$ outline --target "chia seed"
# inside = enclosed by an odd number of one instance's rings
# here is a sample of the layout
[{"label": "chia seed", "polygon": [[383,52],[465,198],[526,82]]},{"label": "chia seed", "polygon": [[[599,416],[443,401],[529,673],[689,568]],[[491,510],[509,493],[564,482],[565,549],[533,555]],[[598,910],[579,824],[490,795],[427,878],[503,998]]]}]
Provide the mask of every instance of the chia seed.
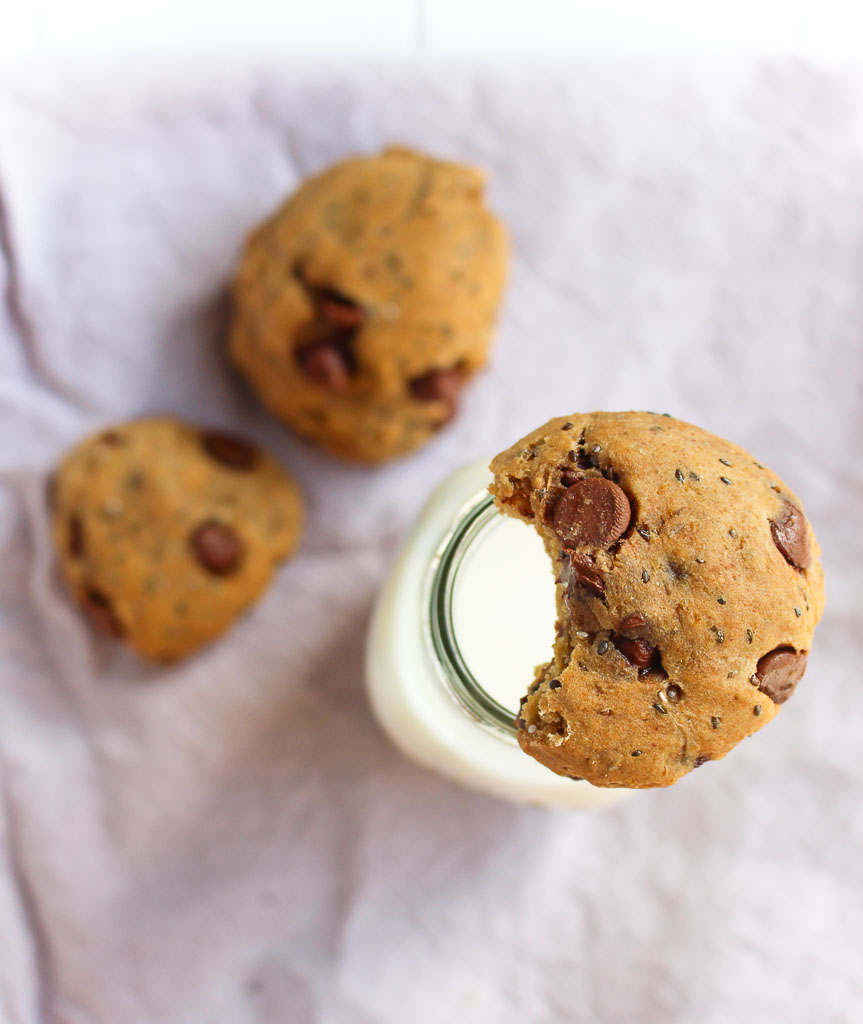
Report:
[{"label": "chia seed", "polygon": [[717,598],[717,602],[721,605],[725,605],[726,604],[726,600],[723,595],[722,597],[721,595]]},{"label": "chia seed", "polygon": [[800,608],[799,607],[795,607],[794,609],[795,613],[798,618],[802,616],[802,612]]},{"label": "chia seed", "polygon": [[631,756],[636,757],[638,757],[642,755],[642,751],[639,749],[640,750],[636,750],[632,751]]},{"label": "chia seed", "polygon": [[656,702],[651,706],[658,712],[665,715],[669,714],[667,709],[662,703]]},{"label": "chia seed", "polygon": [[650,536],[649,532],[646,528],[642,527],[636,527],[636,531],[644,540],[649,541]]},{"label": "chia seed", "polygon": [[719,461],[724,465],[728,467],[732,465],[730,461],[724,458],[720,458]]},{"label": "chia seed", "polygon": [[725,484],[727,485],[731,485],[732,481],[728,478],[724,476],[720,476],[720,480]]},{"label": "chia seed", "polygon": [[649,582],[650,578],[650,573],[646,570],[644,570],[641,577],[643,582],[645,583]]},{"label": "chia seed", "polygon": [[609,649],[610,645],[609,641],[603,640],[597,645],[597,653],[600,655],[605,655]]},{"label": "chia seed", "polygon": [[683,482],[685,478],[682,470],[678,469],[675,472],[675,476],[678,481]]},{"label": "chia seed", "polygon": [[715,631],[716,635],[716,639],[717,643],[724,643],[724,633],[722,629],[716,629]]},{"label": "chia seed", "polygon": [[713,729],[718,729],[722,720],[717,716],[713,716],[711,719],[711,725]]},{"label": "chia seed", "polygon": [[571,430],[573,428],[574,424],[571,422],[566,422],[566,423],[562,425],[561,429],[565,431]]},{"label": "chia seed", "polygon": [[753,713],[756,717],[761,715],[762,711],[762,706],[760,705],[755,705],[753,709]]},{"label": "chia seed", "polygon": [[754,635],[752,630],[747,628],[746,632],[747,640],[750,645],[753,641]]}]

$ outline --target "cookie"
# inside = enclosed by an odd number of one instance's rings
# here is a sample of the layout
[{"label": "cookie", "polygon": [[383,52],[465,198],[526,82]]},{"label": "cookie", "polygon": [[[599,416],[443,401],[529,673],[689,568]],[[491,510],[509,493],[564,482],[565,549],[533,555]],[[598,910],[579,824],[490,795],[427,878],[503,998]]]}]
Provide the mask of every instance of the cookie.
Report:
[{"label": "cookie", "polygon": [[538,668],[517,720],[520,747],[557,773],[604,786],[642,787],[667,786],[706,761],[718,759],[776,715],[801,678],[824,599],[819,549],[800,502],[779,477],[740,448],[681,420],[646,412],[578,414],[552,420],[492,460],[493,494],[500,511],[532,524],[543,539],[556,575],[558,618],[552,660]]},{"label": "cookie", "polygon": [[484,174],[475,168],[440,161],[404,148],[389,148],[378,156],[349,159],[306,181],[286,204],[250,236],[233,285],[234,310],[230,338],[230,356],[267,406],[297,432],[345,459],[376,463],[407,453],[427,441],[456,414],[463,387],[485,362],[504,281],[507,258],[506,230],[483,203]]},{"label": "cookie", "polygon": [[263,450],[231,434],[198,428],[169,418],[149,418],[117,425],[83,441],[65,457],[53,477],[50,494],[53,538],[62,575],[92,622],[103,632],[122,639],[141,654],[162,662],[184,657],[221,634],[265,589],[277,564],[295,551],[302,529],[303,501],[297,484]]}]

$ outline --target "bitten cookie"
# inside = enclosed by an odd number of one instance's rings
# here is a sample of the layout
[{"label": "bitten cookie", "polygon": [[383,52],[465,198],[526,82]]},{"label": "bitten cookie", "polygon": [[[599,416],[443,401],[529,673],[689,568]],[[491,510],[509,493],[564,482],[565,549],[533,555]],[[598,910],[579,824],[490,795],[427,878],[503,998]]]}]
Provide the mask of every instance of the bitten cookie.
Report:
[{"label": "bitten cookie", "polygon": [[277,564],[295,551],[302,529],[303,503],[298,486],[269,455],[236,436],[199,428],[167,418],[151,418],[120,424],[85,440],[66,456],[52,478],[51,495],[53,537],[63,577],[93,623],[103,631],[124,640],[144,656],[166,661],[182,658],[222,633],[264,590]]},{"label": "bitten cookie", "polygon": [[493,494],[502,512],[534,524],[551,556],[557,580],[558,623],[552,661],[538,669],[517,721],[521,748],[554,771],[601,786],[648,787],[669,785],[693,768],[724,756],[732,747],[773,718],[801,678],[823,603],[823,579],[817,543],[797,498],[778,477],[741,448],[680,420],[645,412],[579,414],[550,421],[492,460]]},{"label": "bitten cookie", "polygon": [[301,434],[343,458],[375,463],[409,452],[424,443],[456,413],[462,388],[485,362],[505,275],[508,247],[504,228],[483,203],[484,174],[475,168],[440,161],[403,148],[389,148],[378,156],[347,159],[305,182],[286,204],[250,236],[235,279],[230,354],[269,409]]}]

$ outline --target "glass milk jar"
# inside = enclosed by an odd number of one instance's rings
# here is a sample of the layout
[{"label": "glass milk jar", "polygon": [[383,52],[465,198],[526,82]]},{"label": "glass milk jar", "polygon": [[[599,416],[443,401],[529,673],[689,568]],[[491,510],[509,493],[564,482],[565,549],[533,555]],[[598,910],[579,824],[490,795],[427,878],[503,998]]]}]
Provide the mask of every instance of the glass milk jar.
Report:
[{"label": "glass milk jar", "polygon": [[383,729],[405,755],[461,784],[511,801],[557,808],[592,808],[620,802],[630,791],[602,788],[556,775],[519,749],[514,722],[522,695],[533,678],[534,668],[549,658],[556,616],[553,574],[541,540],[529,525],[499,514],[487,489],[492,479],[485,460],[464,466],[443,482],[431,496],[404,545],[377,600],[369,632],[366,657],[366,683],[373,711]]}]

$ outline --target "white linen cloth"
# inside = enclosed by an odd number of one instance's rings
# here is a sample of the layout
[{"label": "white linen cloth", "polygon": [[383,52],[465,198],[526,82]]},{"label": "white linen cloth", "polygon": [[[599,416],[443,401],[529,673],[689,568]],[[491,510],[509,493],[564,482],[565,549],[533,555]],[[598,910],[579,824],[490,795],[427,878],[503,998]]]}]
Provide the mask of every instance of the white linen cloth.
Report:
[{"label": "white linen cloth", "polygon": [[[352,1024],[556,1022],[698,1024],[859,1021],[863,982],[863,848],[860,647],[863,624],[863,77],[783,59],[698,62],[576,60],[570,63],[368,62],[284,59],[8,70],[0,80],[0,200],[2,207],[0,354],[0,1019],[6,1024]],[[374,595],[400,539],[433,486],[461,462],[499,449],[549,417],[577,410],[648,408],[690,419],[750,449],[800,493],[823,546],[829,602],[802,685],[776,721],[721,762],[705,766],[669,790],[647,792],[612,810],[578,815],[514,807],[461,789],[403,759],[374,725],[361,688],[364,633]],[[511,227],[515,260],[491,366],[468,391],[460,418],[420,453],[379,469],[354,468],[320,455],[268,418],[222,358],[226,284],[245,233],[308,174],[349,153],[373,150],[400,141],[489,168],[491,202]],[[53,568],[42,495],[46,471],[69,445],[103,423],[159,409],[243,431],[269,445],[302,480],[311,513],[302,549],[257,607],[224,639],[178,667],[154,668],[90,632],[67,598]]]}]

